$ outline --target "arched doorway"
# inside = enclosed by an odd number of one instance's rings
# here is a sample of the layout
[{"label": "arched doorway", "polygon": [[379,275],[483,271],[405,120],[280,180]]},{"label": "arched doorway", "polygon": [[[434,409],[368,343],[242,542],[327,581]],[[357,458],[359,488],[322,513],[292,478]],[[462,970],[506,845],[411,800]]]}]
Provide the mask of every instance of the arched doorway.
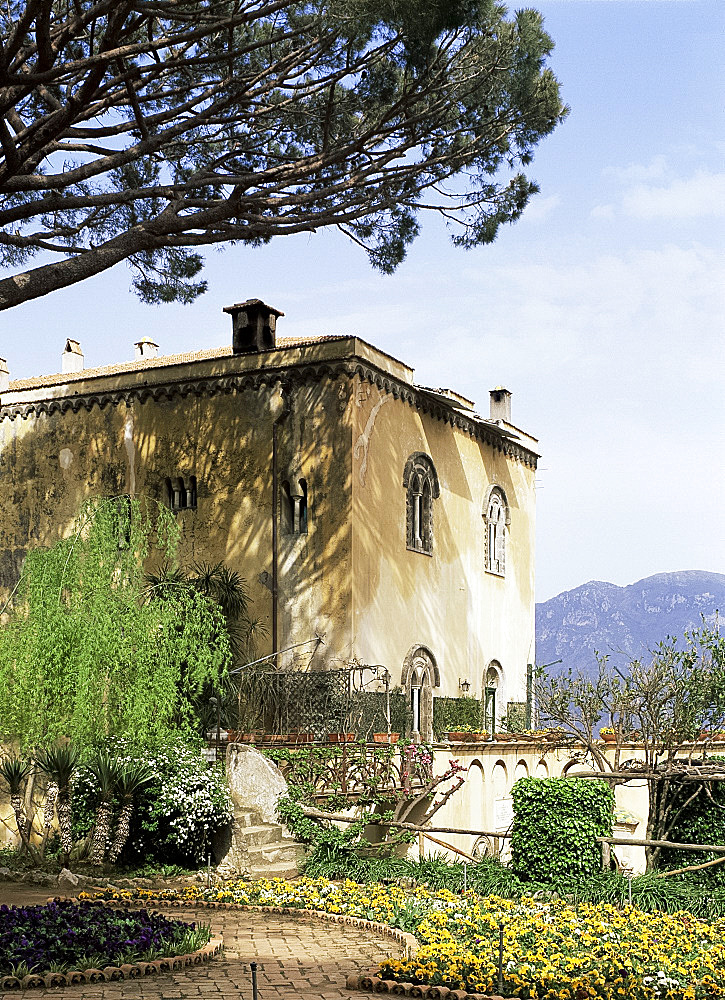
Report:
[{"label": "arched doorway", "polygon": [[404,661],[402,677],[402,684],[407,696],[411,721],[409,733],[410,738],[415,741],[431,741],[433,736],[433,689],[439,687],[440,679],[438,667],[431,651],[424,646],[416,645],[411,648]]},{"label": "arched doorway", "polygon": [[497,726],[497,704],[501,693],[502,669],[500,663],[496,660],[492,660],[485,672],[483,688],[484,700],[484,728],[492,737],[495,733]]}]

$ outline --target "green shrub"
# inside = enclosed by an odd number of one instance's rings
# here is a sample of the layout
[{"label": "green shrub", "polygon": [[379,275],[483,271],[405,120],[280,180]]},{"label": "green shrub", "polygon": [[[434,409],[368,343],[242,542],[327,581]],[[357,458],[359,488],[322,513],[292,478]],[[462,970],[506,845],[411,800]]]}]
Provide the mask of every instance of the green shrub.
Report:
[{"label": "green shrub", "polygon": [[[672,805],[673,811],[684,806],[669,834],[668,839],[679,843],[725,844],[725,782],[711,782],[709,789],[704,786],[698,796],[688,804],[683,804],[693,793],[692,782],[683,782],[679,786],[673,782]],[[678,869],[723,857],[711,852],[694,853],[690,851],[665,850],[660,853],[658,867],[666,869]],[[693,872],[691,876],[697,884],[713,886],[725,885],[725,861],[723,864]],[[725,757],[708,757],[707,763],[724,765]]]},{"label": "green shrub", "polygon": [[[202,755],[200,745],[181,739],[148,749],[131,748],[123,739],[109,741],[108,750],[123,760],[139,762],[152,769],[157,776],[137,797],[131,822],[131,832],[121,860],[127,862],[140,858],[168,863],[199,864],[206,860],[212,836],[232,821],[232,806],[221,765],[210,767]],[[88,768],[82,765],[76,775],[73,794],[74,840],[87,835],[93,823],[96,803],[95,787]]]},{"label": "green shrub", "polygon": [[459,698],[441,697],[433,699],[433,727],[436,737],[440,739],[444,732],[453,731],[459,731],[464,727],[470,727],[464,731],[479,731],[484,727],[482,703],[476,698],[468,696]]},{"label": "green shrub", "polygon": [[614,816],[614,792],[606,782],[594,779],[522,778],[512,788],[514,819],[511,847],[512,869],[522,880],[551,883],[593,875],[601,868],[601,852],[596,836],[612,836]]}]

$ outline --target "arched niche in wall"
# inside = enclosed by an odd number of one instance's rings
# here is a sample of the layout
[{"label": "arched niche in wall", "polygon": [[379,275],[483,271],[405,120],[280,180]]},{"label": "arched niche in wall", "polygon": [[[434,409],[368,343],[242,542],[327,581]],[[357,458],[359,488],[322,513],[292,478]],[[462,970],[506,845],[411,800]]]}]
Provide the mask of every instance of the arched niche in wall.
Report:
[{"label": "arched niche in wall", "polygon": [[535,768],[534,777],[539,778],[547,778],[549,775],[549,771],[548,766],[545,760],[541,759],[537,763]]},{"label": "arched niche in wall", "polygon": [[471,829],[484,829],[485,785],[485,777],[481,763],[477,758],[469,766],[464,787],[459,794],[465,794],[468,802],[468,822]]},{"label": "arched niche in wall", "polygon": [[411,715],[411,723],[408,735],[414,740],[431,741],[433,736],[433,690],[440,686],[440,673],[432,652],[426,646],[416,645],[409,650],[404,661],[402,675],[402,685],[407,697]]},{"label": "arched niche in wall", "polygon": [[586,766],[580,760],[574,759],[570,759],[562,769],[561,774],[562,777],[568,775],[566,774],[574,775],[581,772],[591,770],[591,768]]},{"label": "arched niche in wall", "polygon": [[515,766],[513,783],[522,778],[525,778],[529,776],[529,770],[527,765],[524,760],[519,760]]},{"label": "arched niche in wall", "polygon": [[492,771],[493,805],[493,829],[502,831],[507,830],[511,823],[512,815],[512,804],[510,794],[508,772],[504,761],[499,759],[494,765]]}]

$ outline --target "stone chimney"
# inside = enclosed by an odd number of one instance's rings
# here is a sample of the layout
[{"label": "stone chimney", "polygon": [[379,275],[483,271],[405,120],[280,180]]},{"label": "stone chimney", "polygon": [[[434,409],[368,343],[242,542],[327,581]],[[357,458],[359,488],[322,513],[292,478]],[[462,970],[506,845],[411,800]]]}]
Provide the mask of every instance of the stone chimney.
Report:
[{"label": "stone chimney", "polygon": [[5,359],[0,358],[0,393],[7,391],[9,387],[10,375],[8,365]]},{"label": "stone chimney", "polygon": [[84,367],[84,356],[79,341],[68,338],[62,356],[62,365],[61,372],[64,374],[76,373],[82,371]]},{"label": "stone chimney", "polygon": [[233,329],[232,334],[232,346],[233,354],[248,354],[274,349],[276,345],[276,319],[285,314],[257,299],[250,300],[224,308],[224,312],[232,316]]},{"label": "stone chimney", "polygon": [[490,391],[490,419],[495,421],[500,420],[510,424],[511,422],[511,400],[512,392],[501,386],[499,386]]},{"label": "stone chimney", "polygon": [[158,355],[158,345],[148,337],[144,337],[139,341],[134,344],[135,351],[134,360],[147,360],[156,358]]}]

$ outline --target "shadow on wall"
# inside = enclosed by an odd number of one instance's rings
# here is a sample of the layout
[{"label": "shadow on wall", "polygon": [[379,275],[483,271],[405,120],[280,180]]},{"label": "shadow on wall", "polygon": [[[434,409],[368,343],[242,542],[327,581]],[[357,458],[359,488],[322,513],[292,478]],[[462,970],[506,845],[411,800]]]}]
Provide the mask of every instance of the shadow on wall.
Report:
[{"label": "shadow on wall", "polygon": [[[17,581],[28,546],[49,546],[69,534],[82,502],[90,496],[110,496],[131,492],[168,505],[168,480],[197,478],[196,508],[177,511],[183,532],[179,555],[181,564],[223,561],[247,580],[254,616],[270,622],[272,559],[272,419],[269,402],[275,386],[264,386],[209,396],[189,394],[85,408],[1,421],[0,428],[0,595],[7,597]],[[292,412],[280,429],[280,483],[290,468],[304,472],[310,495],[308,532],[296,541],[293,555],[279,584],[280,623],[284,623],[284,604],[294,601],[301,581],[314,598],[309,600],[310,617],[317,607],[324,627],[329,621],[333,639],[344,613],[350,555],[345,495],[349,493],[349,437],[340,418],[337,386],[325,379],[296,387],[292,395]],[[283,526],[280,533],[280,558],[291,547]],[[304,621],[304,631],[314,633],[320,621]],[[151,555],[149,569],[158,567],[160,552]],[[280,635],[281,648],[291,636]]]}]

